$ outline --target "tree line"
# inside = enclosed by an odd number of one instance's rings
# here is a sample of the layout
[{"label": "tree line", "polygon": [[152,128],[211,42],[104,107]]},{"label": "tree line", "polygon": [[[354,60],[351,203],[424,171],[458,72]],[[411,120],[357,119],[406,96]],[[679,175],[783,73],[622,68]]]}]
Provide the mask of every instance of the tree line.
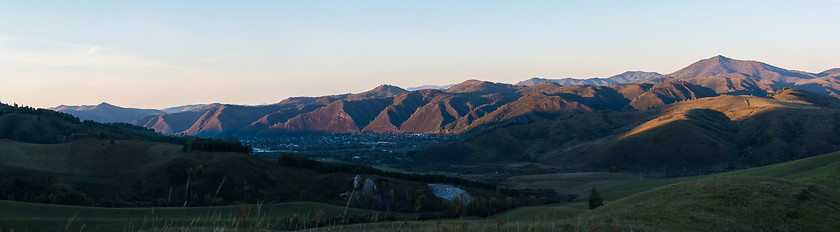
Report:
[{"label": "tree line", "polygon": [[20,106],[17,104],[10,105],[2,103],[0,103],[0,115],[15,113],[34,115],[44,116],[56,118],[67,122],[76,123],[80,122],[78,118],[74,116],[69,114],[51,110],[30,107],[28,106]]},{"label": "tree line", "polygon": [[20,134],[15,137],[9,138],[16,140],[27,142],[44,143],[62,143],[87,138],[137,140],[178,144],[183,144],[189,139],[175,136],[166,136],[156,132],[151,129],[126,123],[99,123],[89,120],[82,121],[78,118],[70,114],[46,109],[35,108],[27,106],[22,106],[15,104],[11,105],[0,103],[0,115],[13,114],[31,115],[35,117],[20,119],[13,119],[17,121],[6,121],[10,124],[26,125],[23,120],[37,120],[36,125],[42,125],[40,128],[46,129],[46,131],[28,130],[38,132]]},{"label": "tree line", "polygon": [[219,139],[214,139],[195,137],[185,143],[182,150],[185,152],[197,151],[218,152],[233,152],[248,153],[254,150],[249,146],[242,145],[238,140],[231,141],[227,141]]}]

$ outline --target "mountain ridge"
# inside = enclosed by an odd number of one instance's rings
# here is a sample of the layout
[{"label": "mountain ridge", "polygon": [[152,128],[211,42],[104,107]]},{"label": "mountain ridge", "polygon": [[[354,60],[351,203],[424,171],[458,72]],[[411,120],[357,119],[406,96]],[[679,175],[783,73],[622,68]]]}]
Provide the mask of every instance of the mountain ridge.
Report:
[{"label": "mountain ridge", "polygon": [[96,105],[87,105],[75,106],[61,105],[56,107],[48,108],[48,109],[71,114],[83,120],[90,120],[105,123],[119,122],[124,123],[129,123],[142,117],[148,115],[167,113],[161,110],[151,109],[127,108],[120,107],[104,102]]},{"label": "mountain ridge", "polygon": [[553,82],[562,85],[599,85],[604,86],[614,84],[646,83],[651,80],[659,78],[669,78],[667,77],[655,72],[635,71],[627,71],[607,78],[571,78],[551,79],[535,77],[524,81],[517,82],[515,85],[530,86],[544,82]]},{"label": "mountain ridge", "polygon": [[[606,78],[588,79],[559,79],[573,84],[543,79],[530,79],[535,84],[511,84],[474,80],[468,80],[451,86],[445,90],[426,89],[410,91],[391,85],[382,85],[364,92],[312,97],[291,97],[271,105],[233,107],[210,105],[190,111],[149,116],[137,120],[132,123],[170,134],[214,136],[231,135],[254,136],[271,136],[292,133],[435,133],[460,134],[492,125],[554,118],[562,115],[603,110],[642,110],[686,100],[723,95],[741,95],[764,96],[787,86],[835,97],[840,91],[840,75],[832,75],[836,70],[831,68],[820,75],[781,68],[756,61],[745,61],[716,56],[695,62],[673,73],[664,75],[656,72],[629,71]],[[201,116],[211,109],[217,115]],[[588,81],[593,83],[581,85],[575,84]],[[220,111],[219,107],[229,108]]]},{"label": "mountain ridge", "polygon": [[643,111],[604,111],[575,114],[555,120],[543,120],[522,124],[511,124],[482,132],[462,141],[445,144],[439,144],[412,154],[413,159],[428,162],[459,162],[487,164],[524,161],[550,165],[558,165],[570,170],[608,170],[610,166],[618,166],[625,170],[659,170],[665,172],[678,172],[686,168],[705,171],[737,169],[787,161],[839,150],[839,141],[833,134],[840,133],[840,126],[833,118],[840,114],[840,99],[795,89],[783,89],[769,98],[746,95],[721,95],[680,101]]},{"label": "mountain ridge", "polygon": [[121,123],[130,123],[146,116],[168,113],[174,113],[193,110],[207,106],[209,104],[195,104],[164,108],[165,109],[153,109],[131,108],[117,106],[106,102],[103,102],[96,105],[80,105],[76,106],[70,105],[61,105],[47,109],[71,114],[83,120],[89,120],[102,123],[112,123],[116,122]]}]

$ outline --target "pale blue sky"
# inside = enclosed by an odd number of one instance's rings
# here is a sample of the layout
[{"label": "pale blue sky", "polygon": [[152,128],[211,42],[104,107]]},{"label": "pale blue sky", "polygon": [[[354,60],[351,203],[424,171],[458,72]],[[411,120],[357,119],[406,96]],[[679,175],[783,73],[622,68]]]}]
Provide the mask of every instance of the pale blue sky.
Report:
[{"label": "pale blue sky", "polygon": [[104,101],[123,106],[157,108],[184,104],[218,102],[238,104],[274,103],[290,96],[313,96],[363,91],[385,83],[406,87],[430,84],[448,84],[473,79],[512,83],[533,77],[562,78],[607,77],[630,69],[670,73],[695,61],[719,54],[738,59],[757,60],[785,68],[814,72],[840,66],[840,1],[818,0],[754,1],[357,1],[177,1],[38,1],[0,1],[0,101],[43,107],[59,105],[95,104]]}]

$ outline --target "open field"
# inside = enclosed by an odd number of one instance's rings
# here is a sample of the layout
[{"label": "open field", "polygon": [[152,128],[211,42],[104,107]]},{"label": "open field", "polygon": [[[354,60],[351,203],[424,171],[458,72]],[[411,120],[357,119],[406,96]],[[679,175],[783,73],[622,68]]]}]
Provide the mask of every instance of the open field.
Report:
[{"label": "open field", "polygon": [[247,227],[281,229],[286,228],[289,217],[295,215],[302,229],[304,223],[313,222],[318,218],[320,226],[333,225],[341,221],[344,215],[352,220],[382,220],[388,216],[411,221],[417,215],[402,213],[386,213],[311,202],[296,202],[273,204],[207,207],[106,208],[54,205],[7,201],[0,201],[0,231],[131,231],[155,229],[174,229],[184,227],[239,228]]}]

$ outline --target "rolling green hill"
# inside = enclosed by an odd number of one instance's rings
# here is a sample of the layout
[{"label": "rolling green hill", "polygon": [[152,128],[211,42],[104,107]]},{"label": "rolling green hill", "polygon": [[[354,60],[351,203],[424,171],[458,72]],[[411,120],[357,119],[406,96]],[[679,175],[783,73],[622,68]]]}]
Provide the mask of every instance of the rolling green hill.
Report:
[{"label": "rolling green hill", "polygon": [[[0,174],[1,197],[7,198],[10,193],[18,200],[23,200],[26,196],[63,190],[83,192],[96,201],[117,201],[117,206],[152,205],[161,204],[166,205],[187,204],[205,204],[205,195],[222,198],[224,202],[238,201],[246,194],[240,190],[248,185],[251,196],[269,197],[273,200],[298,200],[300,190],[308,190],[313,200],[323,200],[327,195],[335,193],[336,198],[339,188],[352,184],[353,174],[335,174],[319,175],[313,171],[304,169],[282,168],[274,162],[257,158],[241,153],[211,152],[182,152],[179,145],[129,140],[115,140],[112,145],[108,140],[85,139],[63,144],[32,144],[0,139]],[[259,194],[266,190],[269,194]],[[189,178],[190,186],[186,187]]]},{"label": "rolling green hill", "polygon": [[767,166],[708,175],[672,178],[642,181],[621,186],[615,188],[605,192],[602,195],[607,201],[620,199],[627,196],[659,187],[677,183],[721,177],[732,176],[756,176],[771,177],[807,183],[811,183],[834,189],[840,189],[840,152],[831,153]]},{"label": "rolling green hill", "polygon": [[125,123],[97,123],[89,120],[81,121],[73,115],[45,109],[37,109],[25,106],[11,105],[0,103],[0,138],[32,143],[47,144],[64,143],[86,138],[142,140],[179,144],[185,143],[188,139],[174,136],[164,136],[150,129]]},{"label": "rolling green hill", "polygon": [[[699,207],[698,205],[714,205],[717,200],[735,199],[748,202],[752,200],[738,198],[737,194],[745,194],[757,197],[757,201],[776,201],[782,203],[790,203],[791,199],[778,195],[783,192],[792,193],[803,189],[831,198],[836,207],[831,209],[818,207],[814,210],[798,207],[787,207],[794,211],[793,215],[804,213],[809,214],[808,222],[800,221],[795,225],[789,223],[800,219],[787,219],[777,211],[765,215],[747,214],[756,218],[736,217],[739,223],[752,224],[743,220],[757,220],[761,217],[772,219],[787,220],[783,225],[790,230],[796,230],[803,225],[820,225],[812,212],[829,213],[825,210],[835,210],[840,198],[836,198],[840,189],[840,151],[827,154],[755,168],[698,176],[645,180],[614,187],[601,193],[607,205],[594,211],[587,211],[586,197],[581,198],[579,202],[560,205],[524,207],[498,214],[494,218],[516,221],[540,218],[560,220],[582,215],[558,224],[551,224],[537,219],[533,226],[537,228],[555,228],[562,225],[571,230],[614,229],[627,230],[631,229],[640,230],[662,229],[667,230],[716,230],[721,228],[702,227],[716,224],[714,221],[681,222],[694,225],[699,227],[688,228],[668,223],[668,220],[678,221],[683,220],[675,216],[692,218],[686,213],[692,209],[676,212],[674,208],[666,209],[668,205],[682,204],[686,207]],[[657,195],[664,198],[650,203],[648,209],[630,203],[640,201],[627,199],[644,199],[652,201]],[[670,195],[670,191],[701,191],[697,188],[706,189],[702,194],[688,194],[681,198]],[[726,226],[732,230],[767,230],[772,228],[733,227],[735,222],[730,220]],[[763,186],[754,186],[750,184],[769,180],[774,191],[764,191]],[[707,216],[733,216],[731,211],[711,211]],[[738,205],[739,214],[753,206],[745,205]],[[635,207],[633,213],[628,213],[627,207]],[[653,228],[640,225],[658,225]],[[716,193],[718,198],[708,198]],[[659,190],[668,188],[682,190]],[[657,210],[663,210],[660,214]],[[718,187],[707,187],[711,185]]]},{"label": "rolling green hill", "polygon": [[732,176],[691,181],[665,186],[630,196],[593,210],[579,209],[576,204],[517,208],[489,218],[467,218],[455,220],[410,222],[406,224],[390,222],[350,226],[349,230],[344,228],[334,228],[343,231],[396,230],[406,228],[412,231],[835,231],[840,225],[840,191],[817,185],[768,177],[744,176]]},{"label": "rolling green hill", "polygon": [[[251,202],[259,201],[274,202],[305,200],[324,202],[342,205],[347,201],[338,195],[353,190],[355,174],[347,172],[321,172],[306,168],[284,167],[277,162],[242,153],[193,151],[184,153],[179,145],[130,140],[115,140],[113,144],[108,140],[85,139],[63,144],[34,144],[0,139],[0,199],[8,199],[41,202],[50,194],[83,193],[98,206],[116,207],[151,206],[191,206],[229,204],[242,201]],[[383,193],[394,187],[396,197],[405,196],[405,188],[426,189],[425,183],[369,175]],[[413,202],[396,201],[393,209],[413,209]]]},{"label": "rolling green hill", "polygon": [[[7,200],[68,205],[111,207],[210,206],[271,203],[295,201],[309,201],[386,211],[428,213],[424,217],[455,216],[454,206],[466,207],[469,202],[470,211],[456,211],[464,215],[489,214],[530,202],[527,196],[491,185],[453,177],[384,171],[370,167],[323,163],[292,154],[299,159],[270,160],[243,153],[194,151],[186,152],[178,145],[132,140],[84,139],[62,144],[34,144],[0,139],[0,200]],[[439,199],[428,183],[443,183],[459,187],[469,192],[472,200],[458,205]]]},{"label": "rolling green hill", "polygon": [[623,231],[627,230],[708,231],[833,231],[840,226],[840,192],[817,185],[768,177],[735,176],[727,177],[711,178],[665,186],[615,201],[572,219],[568,219],[561,222],[566,228],[576,230],[608,230]]}]

